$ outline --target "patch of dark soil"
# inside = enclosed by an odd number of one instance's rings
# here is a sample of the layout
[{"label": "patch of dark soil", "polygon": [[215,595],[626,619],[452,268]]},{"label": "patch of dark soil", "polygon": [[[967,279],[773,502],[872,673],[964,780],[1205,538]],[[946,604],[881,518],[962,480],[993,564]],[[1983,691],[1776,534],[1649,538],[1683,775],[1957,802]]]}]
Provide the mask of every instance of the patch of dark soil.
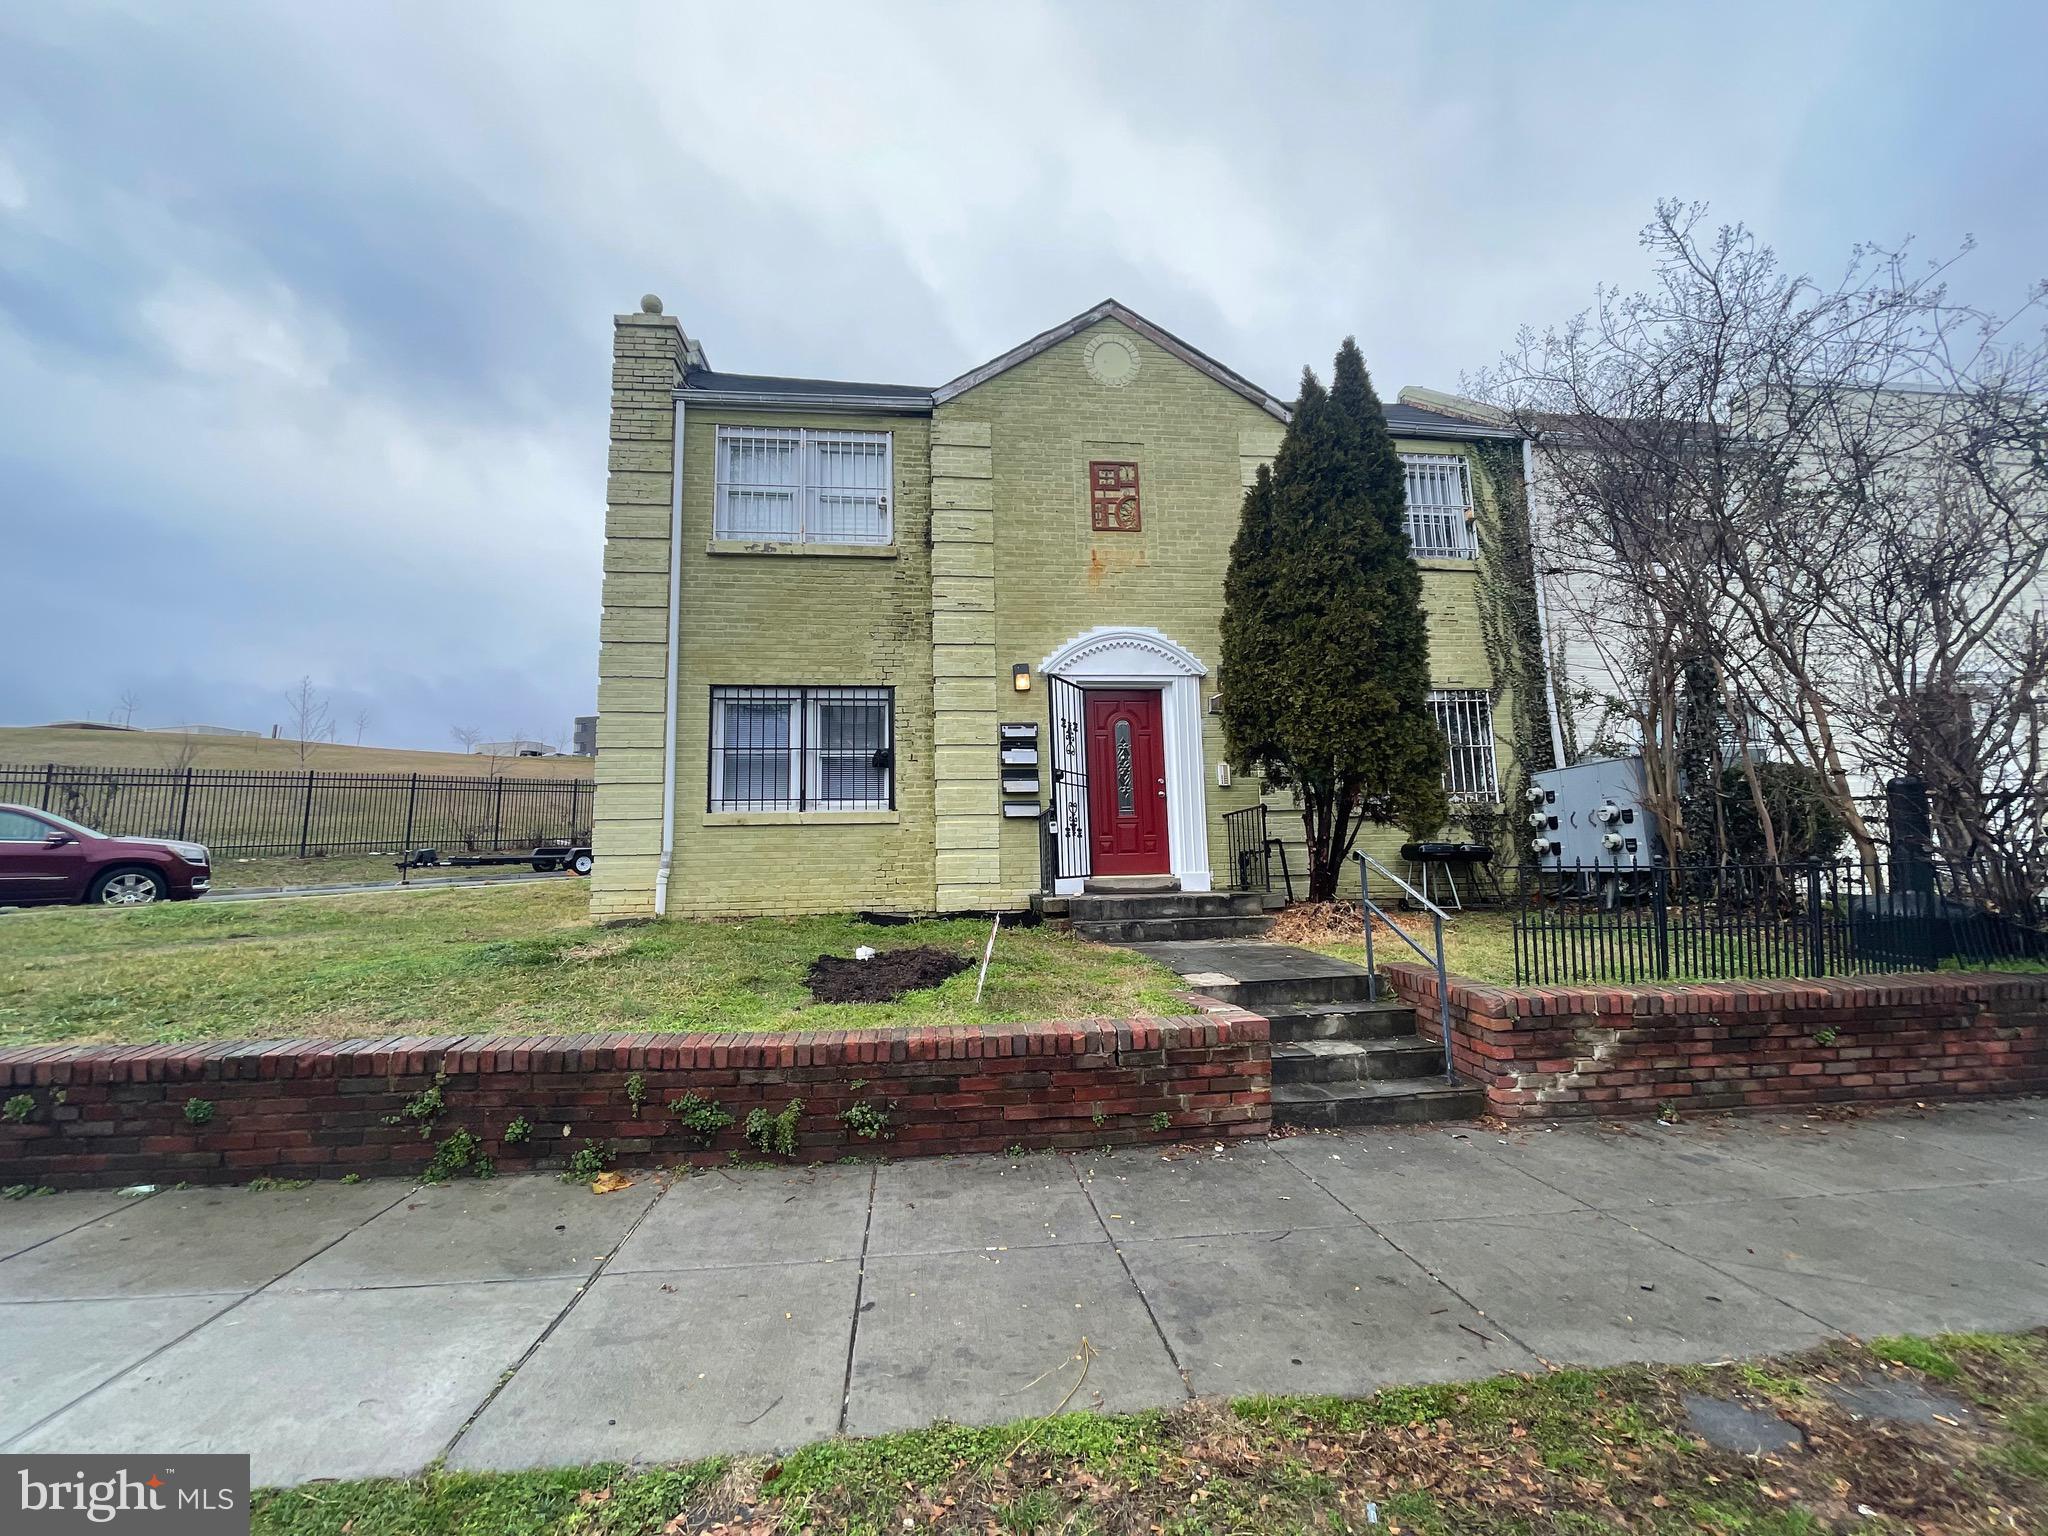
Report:
[{"label": "patch of dark soil", "polygon": [[815,958],[805,978],[813,997],[820,1002],[890,1002],[909,992],[935,987],[969,967],[971,962],[962,956],[932,947],[924,946],[878,952],[872,959],[862,960],[824,955]]}]

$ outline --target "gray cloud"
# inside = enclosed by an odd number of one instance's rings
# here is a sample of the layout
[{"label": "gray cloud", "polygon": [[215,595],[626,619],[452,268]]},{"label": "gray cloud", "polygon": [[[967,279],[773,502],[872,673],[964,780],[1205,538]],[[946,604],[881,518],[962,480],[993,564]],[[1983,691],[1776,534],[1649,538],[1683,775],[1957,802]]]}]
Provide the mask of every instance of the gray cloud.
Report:
[{"label": "gray cloud", "polygon": [[0,722],[102,711],[132,688],[147,715],[268,724],[301,673],[374,710],[382,739],[435,746],[452,720],[552,732],[593,703],[609,315],[654,288],[726,368],[936,383],[1112,293],[1279,391],[1356,332],[1383,388],[1455,379],[1492,359],[1516,327],[1583,307],[1595,282],[1640,276],[1633,234],[1657,195],[1701,196],[1763,230],[1795,265],[1830,270],[1853,240],[1918,231],[1933,250],[1982,239],[1958,281],[1988,302],[2011,302],[2040,267],[2043,112],[2032,73],[2048,31],[2037,7],[1729,6],[1704,17],[1635,7],[1457,8],[1017,5],[846,7],[251,6],[18,8],[0,21],[0,504],[10,665],[0,671]]}]

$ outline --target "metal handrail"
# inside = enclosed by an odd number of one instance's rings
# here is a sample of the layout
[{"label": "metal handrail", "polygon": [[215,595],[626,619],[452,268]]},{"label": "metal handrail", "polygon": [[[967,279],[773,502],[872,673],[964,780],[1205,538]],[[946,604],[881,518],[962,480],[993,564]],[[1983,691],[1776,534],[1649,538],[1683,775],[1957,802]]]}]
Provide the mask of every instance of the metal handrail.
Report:
[{"label": "metal handrail", "polygon": [[1447,921],[1452,920],[1451,915],[1443,910],[1402,878],[1375,859],[1359,850],[1353,850],[1352,857],[1380,872],[1400,888],[1409,898],[1437,916]]},{"label": "metal handrail", "polygon": [[[1379,980],[1375,962],[1372,923],[1374,915],[1386,922],[1390,929],[1423,959],[1434,964],[1438,985],[1438,1007],[1445,1080],[1454,1080],[1448,986],[1443,943],[1444,923],[1451,920],[1446,912],[1372,857],[1355,848],[1351,856],[1359,862],[1361,899],[1369,997],[1376,1001],[1379,996]],[[1430,914],[1433,928],[1434,955],[1425,949],[1372,900],[1369,890],[1369,870],[1378,870]]]}]

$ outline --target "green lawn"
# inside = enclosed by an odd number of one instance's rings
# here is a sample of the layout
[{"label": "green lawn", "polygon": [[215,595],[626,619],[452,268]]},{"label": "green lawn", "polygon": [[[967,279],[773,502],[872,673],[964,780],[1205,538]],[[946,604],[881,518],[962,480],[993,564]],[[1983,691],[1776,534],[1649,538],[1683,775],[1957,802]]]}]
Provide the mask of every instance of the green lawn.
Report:
[{"label": "green lawn", "polygon": [[[1453,914],[1444,929],[1446,969],[1454,975],[1475,981],[1501,985],[1514,984],[1513,915],[1503,911],[1473,911]],[[1325,954],[1360,964],[1364,962],[1363,934],[1354,914],[1343,928],[1327,928],[1290,941]],[[1397,962],[1428,963],[1383,924],[1378,924],[1374,936],[1376,962],[1382,965]],[[1403,914],[1402,926],[1428,951],[1434,939],[1426,916]]]},{"label": "green lawn", "polygon": [[[349,854],[300,859],[295,857],[245,857],[215,854],[213,866],[213,888],[220,891],[309,887],[394,881],[399,878],[396,853],[379,855]],[[479,878],[488,879],[529,871],[530,865],[519,865],[472,868],[438,867],[414,873],[417,879]]]},{"label": "green lawn", "polygon": [[603,929],[588,922],[585,884],[568,879],[509,886],[157,907],[125,912],[70,907],[0,914],[0,1044],[166,1042],[231,1037],[353,1037],[406,1033],[726,1030],[970,1024],[1185,1012],[1176,977],[1138,955],[1038,929],[1006,929],[998,940],[982,1005],[975,1007],[972,971],[894,1004],[815,1005],[802,980],[817,955],[930,944],[978,958],[989,927],[976,919],[880,927],[841,917],[666,923]]},{"label": "green lawn", "polygon": [[[2048,1516],[2048,1342],[2040,1333],[1846,1342],[1783,1361],[1656,1369],[1634,1367],[1386,1390],[1367,1400],[1272,1398],[1111,1417],[1079,1413],[991,1429],[937,1428],[872,1440],[831,1440],[784,1457],[633,1469],[609,1465],[502,1475],[431,1472],[417,1479],[311,1485],[257,1494],[252,1513],[257,1536],[762,1536],[803,1532],[901,1536],[905,1533],[1233,1536],[1237,1533],[1425,1533],[1429,1536],[1671,1536],[1702,1531],[1727,1536],[1910,1536],[1911,1532],[2040,1530]],[[1774,1411],[1806,1432],[1804,1449],[1759,1460],[1711,1448],[1687,1428],[1679,1393],[1688,1390]],[[1825,1396],[1836,1379],[1890,1371],[1956,1396],[1966,1406],[1953,1423],[1886,1424],[1857,1420]]]}]

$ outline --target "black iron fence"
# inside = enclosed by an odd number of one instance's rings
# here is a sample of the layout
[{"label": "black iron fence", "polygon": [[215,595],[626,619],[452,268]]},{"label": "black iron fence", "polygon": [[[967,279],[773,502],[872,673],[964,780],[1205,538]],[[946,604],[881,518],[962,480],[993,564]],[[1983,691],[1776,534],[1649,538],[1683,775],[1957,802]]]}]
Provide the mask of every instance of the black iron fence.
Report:
[{"label": "black iron fence", "polygon": [[1274,871],[1277,864],[1287,901],[1293,902],[1294,892],[1285,841],[1270,832],[1266,807],[1261,803],[1224,814],[1228,868],[1225,876],[1230,890],[1268,892],[1274,889]]},{"label": "black iron fence", "polygon": [[1266,811],[1262,803],[1226,813],[1222,818],[1225,829],[1228,865],[1226,878],[1231,889],[1243,891],[1265,891],[1270,889],[1270,871],[1268,861]]},{"label": "black iron fence", "polygon": [[1676,866],[1596,865],[1524,867],[1517,878],[1513,930],[1517,984],[1631,983],[1839,976],[2048,958],[2048,935],[1958,900],[1941,889],[1887,890],[1857,862],[1813,862],[1775,865]]},{"label": "black iron fence", "polygon": [[107,834],[185,839],[205,844],[215,852],[246,856],[309,856],[317,853],[390,852],[424,846],[480,852],[528,848],[550,840],[589,841],[594,787],[588,779],[560,779],[208,769],[99,768],[46,764],[0,766],[0,801],[45,809]]}]

